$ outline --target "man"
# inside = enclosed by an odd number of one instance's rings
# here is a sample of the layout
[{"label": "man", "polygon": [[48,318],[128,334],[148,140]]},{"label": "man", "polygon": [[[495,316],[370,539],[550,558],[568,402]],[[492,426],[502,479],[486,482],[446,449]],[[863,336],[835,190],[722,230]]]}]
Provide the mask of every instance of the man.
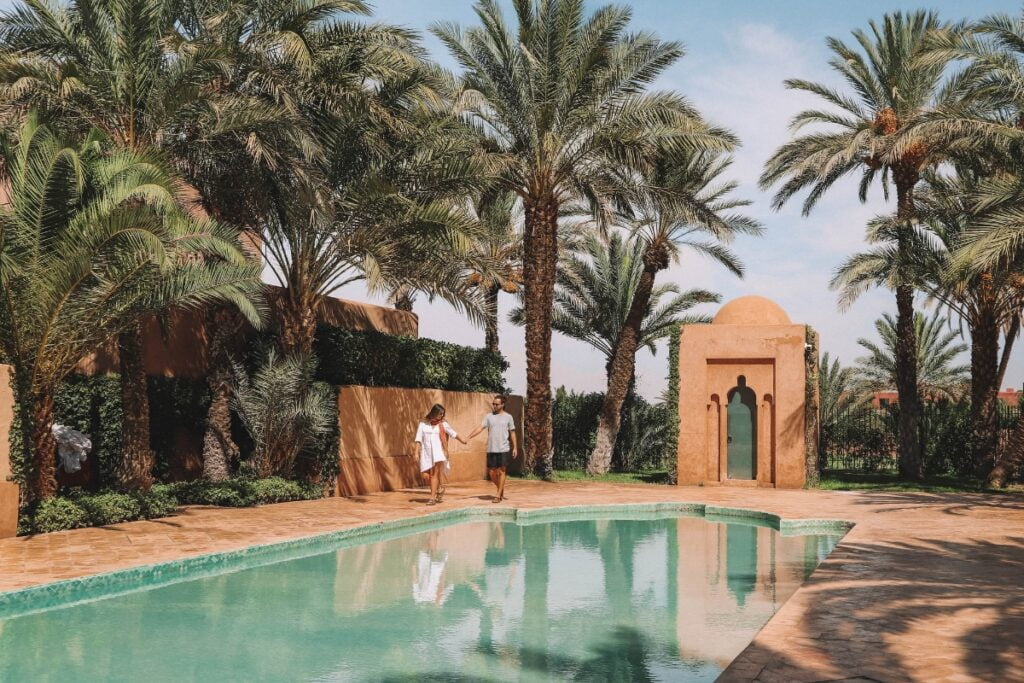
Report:
[{"label": "man", "polygon": [[504,410],[505,400],[504,396],[496,395],[492,401],[492,411],[485,416],[480,426],[469,435],[470,440],[485,429],[488,431],[487,444],[487,460],[488,476],[497,489],[497,494],[493,502],[498,503],[504,500],[504,490],[506,478],[506,471],[510,458],[518,458],[514,418]]}]

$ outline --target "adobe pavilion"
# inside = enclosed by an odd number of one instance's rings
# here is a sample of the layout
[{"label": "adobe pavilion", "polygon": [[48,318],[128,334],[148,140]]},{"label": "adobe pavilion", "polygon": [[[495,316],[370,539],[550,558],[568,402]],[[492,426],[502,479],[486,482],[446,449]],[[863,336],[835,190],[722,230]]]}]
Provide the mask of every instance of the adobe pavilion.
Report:
[{"label": "adobe pavilion", "polygon": [[803,488],[808,465],[816,459],[817,437],[817,335],[806,325],[792,323],[785,311],[773,301],[759,296],[745,296],[730,301],[720,309],[711,324],[686,325],[681,328],[679,355],[679,405],[678,484],[753,486],[785,488]]}]

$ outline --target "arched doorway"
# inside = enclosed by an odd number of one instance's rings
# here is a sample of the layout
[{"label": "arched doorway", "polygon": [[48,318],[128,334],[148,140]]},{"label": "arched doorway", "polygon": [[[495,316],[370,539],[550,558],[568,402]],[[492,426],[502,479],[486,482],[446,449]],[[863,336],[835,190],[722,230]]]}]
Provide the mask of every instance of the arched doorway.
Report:
[{"label": "arched doorway", "polygon": [[737,379],[737,386],[728,392],[727,419],[727,475],[728,479],[751,480],[756,478],[757,412],[756,393],[746,385],[746,378],[741,374]]}]

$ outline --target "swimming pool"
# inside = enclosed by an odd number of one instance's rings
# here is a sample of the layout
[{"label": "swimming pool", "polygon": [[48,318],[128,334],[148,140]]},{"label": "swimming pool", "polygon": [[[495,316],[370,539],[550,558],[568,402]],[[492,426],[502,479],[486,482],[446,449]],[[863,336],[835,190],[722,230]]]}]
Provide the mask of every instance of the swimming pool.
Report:
[{"label": "swimming pool", "polygon": [[211,680],[405,681],[420,680],[714,680],[840,539],[837,529],[809,535],[782,535],[771,520],[730,517],[711,521],[693,513],[597,511],[567,519],[440,521],[434,527],[375,542],[338,541],[311,554],[227,572],[0,620],[0,680],[152,681]]}]

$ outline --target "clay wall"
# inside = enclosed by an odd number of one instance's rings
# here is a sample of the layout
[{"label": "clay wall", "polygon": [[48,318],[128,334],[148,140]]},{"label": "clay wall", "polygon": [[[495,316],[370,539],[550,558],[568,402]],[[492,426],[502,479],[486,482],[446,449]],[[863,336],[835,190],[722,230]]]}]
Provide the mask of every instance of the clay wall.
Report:
[{"label": "clay wall", "polygon": [[684,327],[680,339],[680,373],[678,476],[679,484],[746,483],[726,480],[726,425],[725,416],[729,390],[737,385],[737,378],[742,374],[757,397],[757,455],[756,478],[750,485],[801,488],[805,478],[805,409],[806,375],[804,359],[805,325],[689,325]]},{"label": "clay wall", "polygon": [[[167,315],[168,324],[162,327],[154,316],[145,322],[143,350],[146,373],[153,376],[202,378],[208,367],[207,349],[208,341],[200,311],[176,310]],[[317,317],[321,322],[355,331],[374,331],[392,335],[418,337],[418,318],[414,313],[327,296]],[[112,343],[88,356],[79,364],[78,371],[87,374],[113,373],[118,371],[117,347]],[[269,287],[269,298],[273,307],[281,291],[279,287]]]},{"label": "clay wall", "polygon": [[[341,434],[339,448],[340,472],[336,494],[347,496],[421,486],[425,481],[420,474],[413,440],[418,425],[433,404],[440,403],[446,407],[446,419],[459,434],[465,437],[480,425],[483,416],[490,411],[492,394],[445,391],[434,389],[414,389],[350,386],[339,388],[339,422]],[[454,440],[449,441],[452,467],[448,475],[449,482],[472,481],[486,479],[486,433],[481,433],[466,446]],[[506,407],[516,421],[518,446],[522,452],[522,432],[523,403],[521,397],[510,397]]]}]

